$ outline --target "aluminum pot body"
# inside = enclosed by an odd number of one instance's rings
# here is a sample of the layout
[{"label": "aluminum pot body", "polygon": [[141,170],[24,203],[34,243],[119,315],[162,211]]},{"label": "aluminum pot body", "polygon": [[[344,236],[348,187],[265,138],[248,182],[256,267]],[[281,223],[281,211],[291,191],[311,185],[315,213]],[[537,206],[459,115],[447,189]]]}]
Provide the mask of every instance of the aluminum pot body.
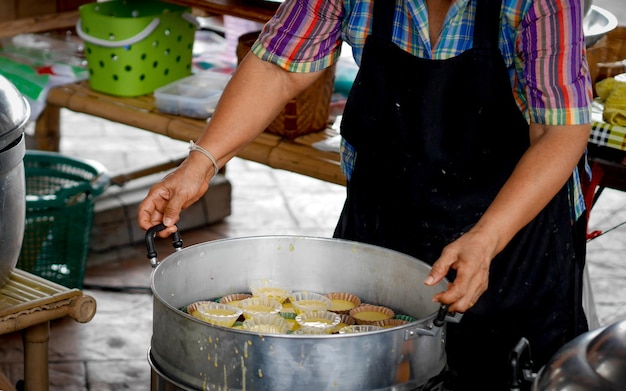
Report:
[{"label": "aluminum pot body", "polygon": [[[154,269],[152,276],[152,290],[154,294],[153,327],[150,355],[150,362],[154,369],[184,389],[255,390],[330,389],[343,390],[408,390],[417,388],[445,369],[445,324],[438,326],[433,325],[439,306],[431,300],[434,293],[444,289],[445,281],[435,287],[427,287],[422,283],[431,268],[427,264],[407,255],[375,246],[342,240],[288,236],[268,236],[219,240],[192,246],[169,256]],[[355,294],[365,302],[386,305],[401,313],[417,317],[418,321],[401,326],[363,334],[310,336],[298,335],[262,335],[241,330],[209,325],[179,310],[194,301],[220,297],[230,293],[249,292],[248,281],[255,278],[269,278],[288,283],[292,289],[325,292],[343,291]]]},{"label": "aluminum pot body", "polygon": [[9,279],[12,272],[17,263],[21,249],[24,234],[26,201],[25,200],[25,173],[23,161],[25,153],[25,144],[24,135],[20,134],[14,143],[6,146],[0,153],[0,246],[2,253],[0,260],[0,287],[4,286]]}]

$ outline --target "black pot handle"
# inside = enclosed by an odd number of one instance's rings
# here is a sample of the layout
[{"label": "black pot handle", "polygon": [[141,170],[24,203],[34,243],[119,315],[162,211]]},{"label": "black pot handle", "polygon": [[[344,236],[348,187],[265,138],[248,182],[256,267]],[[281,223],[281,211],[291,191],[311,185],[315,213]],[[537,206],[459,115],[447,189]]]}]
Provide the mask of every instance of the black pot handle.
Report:
[{"label": "black pot handle", "polygon": [[530,349],[530,342],[525,338],[523,336],[510,353],[509,362],[511,371],[510,388],[511,391],[518,391],[526,388],[526,385],[533,383],[537,373],[532,372],[532,367],[533,363],[531,358]]},{"label": "black pot handle", "polygon": [[436,317],[434,321],[433,322],[434,326],[439,327],[443,326],[444,322],[448,313],[449,304],[442,304],[439,309]]},{"label": "black pot handle", "polygon": [[[152,267],[154,268],[158,266],[159,262],[157,258],[157,253],[156,249],[155,240],[157,233],[167,228],[163,223],[161,223],[150,228],[146,232],[145,237],[145,241],[147,249],[147,257],[149,260]],[[176,231],[173,235],[173,246],[175,251],[181,251],[183,244],[179,231]]]}]

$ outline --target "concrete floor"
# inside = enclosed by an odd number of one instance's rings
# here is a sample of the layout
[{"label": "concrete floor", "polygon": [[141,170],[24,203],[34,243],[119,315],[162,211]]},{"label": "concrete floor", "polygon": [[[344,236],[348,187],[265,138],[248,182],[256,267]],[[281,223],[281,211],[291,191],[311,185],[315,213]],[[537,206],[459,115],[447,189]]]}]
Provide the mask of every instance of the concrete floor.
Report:
[{"label": "concrete floor", "polygon": [[[52,322],[49,349],[50,391],[69,391],[150,390],[150,369],[146,357],[152,332],[152,298],[149,287],[151,268],[146,258],[146,247],[141,243],[101,252],[92,252],[89,257],[84,292],[96,298],[98,309],[93,321],[82,325],[68,319]],[[331,236],[344,199],[343,187],[279,170],[273,170],[261,165],[235,158],[228,166],[227,177],[232,184],[232,214],[221,222],[182,233],[185,246],[221,238],[278,234],[291,234],[326,237]],[[63,132],[61,153],[98,160],[104,163],[112,174],[123,173],[129,167],[136,169],[183,156],[187,153],[187,144],[104,120],[63,110]],[[606,189],[591,214],[590,229],[607,232],[588,243],[588,265],[595,307],[600,324],[605,325],[626,318],[626,272],[623,263],[626,245],[626,220],[626,193]],[[22,377],[22,345],[19,333],[0,336],[0,369],[14,382]],[[595,0],[596,4],[620,15],[620,23],[625,25],[623,0]],[[162,260],[170,253],[169,243],[160,242],[159,255]]]}]

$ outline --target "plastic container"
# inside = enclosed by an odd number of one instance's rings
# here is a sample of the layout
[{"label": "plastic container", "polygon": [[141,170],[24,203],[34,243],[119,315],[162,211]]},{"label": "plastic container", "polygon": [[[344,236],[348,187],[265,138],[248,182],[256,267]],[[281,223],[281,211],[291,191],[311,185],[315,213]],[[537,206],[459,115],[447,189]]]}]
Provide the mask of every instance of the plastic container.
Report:
[{"label": "plastic container", "polygon": [[70,288],[82,288],[89,245],[95,199],[99,195],[108,187],[110,179],[103,166],[96,162],[70,158],[57,153],[27,150],[24,159],[26,186],[26,216],[24,238],[17,266],[19,268]]},{"label": "plastic container", "polygon": [[43,34],[20,34],[14,36],[1,38],[0,42],[3,52],[12,57],[17,58],[28,64],[48,64],[61,63],[80,67],[84,67],[86,63],[83,52],[82,44],[76,41],[68,39],[63,40],[51,35]]},{"label": "plastic container", "polygon": [[157,108],[162,113],[184,116],[199,119],[205,119],[212,115],[215,108],[224,88],[230,79],[230,75],[213,72],[206,72],[187,77],[164,86],[154,91],[154,95]]},{"label": "plastic container", "polygon": [[146,0],[125,1],[121,0],[88,3],[79,7],[80,19],[76,27],[77,33],[85,42],[85,54],[88,64],[90,87],[94,90],[118,96],[136,96],[152,93],[155,89],[191,74],[194,35],[197,25],[190,8],[158,1]]}]

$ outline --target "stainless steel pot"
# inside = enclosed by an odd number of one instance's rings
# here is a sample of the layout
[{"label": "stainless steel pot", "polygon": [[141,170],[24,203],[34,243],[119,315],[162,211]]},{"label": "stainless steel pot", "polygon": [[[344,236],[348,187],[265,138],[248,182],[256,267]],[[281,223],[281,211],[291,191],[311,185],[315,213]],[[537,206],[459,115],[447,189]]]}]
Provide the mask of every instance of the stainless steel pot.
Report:
[{"label": "stainless steel pot", "polygon": [[578,390],[593,391],[621,391],[626,390],[626,319],[583,334],[561,348],[539,372],[533,384],[532,391],[574,391]]},{"label": "stainless steel pot", "polygon": [[0,76],[0,247],[2,251],[2,257],[0,257],[0,287],[5,285],[19,258],[24,233],[25,215],[25,178],[23,162],[25,147],[23,129],[30,115],[30,107],[25,99],[15,87],[4,77]]},{"label": "stainless steel pot", "polygon": [[[431,301],[433,294],[444,289],[446,281],[435,287],[427,287],[422,283],[430,268],[427,264],[405,254],[367,244],[331,239],[290,236],[269,236],[218,240],[192,246],[174,253],[158,264],[155,252],[150,251],[149,256],[157,266],[152,273],[152,290],[154,295],[153,332],[149,360],[154,371],[180,390],[287,390],[300,389],[323,390],[414,390],[445,369],[446,364],[445,345],[446,321],[458,321],[459,317],[454,317],[444,312],[439,317],[440,307]],[[269,278],[289,283],[295,289],[321,292],[346,291],[357,295],[367,302],[387,305],[399,312],[418,317],[418,322],[364,334],[308,336],[291,334],[285,335],[262,335],[241,330],[209,325],[179,310],[194,301],[220,297],[233,292],[249,292],[248,281],[254,278]],[[154,247],[150,243],[155,233],[149,231],[146,237],[149,249]]]}]

